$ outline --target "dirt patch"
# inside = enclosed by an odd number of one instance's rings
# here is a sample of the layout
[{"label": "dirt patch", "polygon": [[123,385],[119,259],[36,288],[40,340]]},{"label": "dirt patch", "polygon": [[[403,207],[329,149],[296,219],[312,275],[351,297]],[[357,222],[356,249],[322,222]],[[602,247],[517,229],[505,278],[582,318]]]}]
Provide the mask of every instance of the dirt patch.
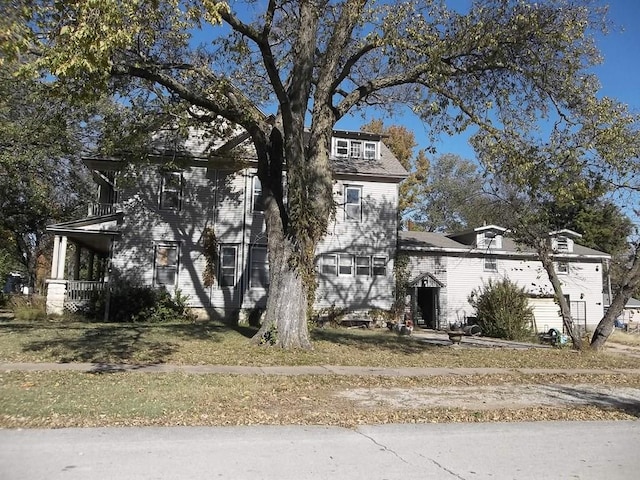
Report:
[{"label": "dirt patch", "polygon": [[399,388],[359,388],[342,391],[337,395],[355,402],[364,407],[389,406],[395,408],[413,409],[420,408],[458,408],[476,410],[489,410],[506,408],[588,406],[619,409],[634,415],[640,414],[640,389],[620,386],[601,386],[584,384],[568,385],[553,384],[545,385],[523,385],[506,384],[502,385],[472,386],[445,386],[434,388],[413,388],[409,389]]}]

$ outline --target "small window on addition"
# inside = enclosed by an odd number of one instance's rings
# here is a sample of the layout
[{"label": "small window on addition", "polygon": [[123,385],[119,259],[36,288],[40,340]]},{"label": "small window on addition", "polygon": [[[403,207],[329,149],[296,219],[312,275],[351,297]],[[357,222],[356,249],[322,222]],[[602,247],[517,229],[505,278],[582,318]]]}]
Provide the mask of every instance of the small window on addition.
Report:
[{"label": "small window on addition", "polygon": [[495,257],[485,257],[484,260],[484,271],[492,272],[496,272],[498,271],[497,264],[497,258]]},{"label": "small window on addition", "polygon": [[569,274],[569,266],[568,262],[558,262],[557,265],[557,273],[560,274]]}]

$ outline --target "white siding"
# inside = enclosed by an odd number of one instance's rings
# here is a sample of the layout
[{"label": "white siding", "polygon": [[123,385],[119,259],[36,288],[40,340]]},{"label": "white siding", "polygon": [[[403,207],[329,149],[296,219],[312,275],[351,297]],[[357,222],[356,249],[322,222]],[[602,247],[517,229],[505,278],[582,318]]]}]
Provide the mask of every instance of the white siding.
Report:
[{"label": "white siding", "polygon": [[[325,253],[348,254],[359,256],[382,257],[386,258],[386,276],[358,276],[354,274],[347,276],[331,276],[318,274],[318,287],[316,293],[316,308],[334,306],[342,308],[367,310],[373,308],[389,309],[392,305],[394,284],[393,267],[396,245],[398,186],[390,183],[340,180],[334,183],[334,198],[338,206],[334,220],[330,222],[327,235],[319,244],[316,253],[318,257]],[[346,218],[344,192],[345,186],[357,186],[362,188],[362,221],[353,221]]]}]

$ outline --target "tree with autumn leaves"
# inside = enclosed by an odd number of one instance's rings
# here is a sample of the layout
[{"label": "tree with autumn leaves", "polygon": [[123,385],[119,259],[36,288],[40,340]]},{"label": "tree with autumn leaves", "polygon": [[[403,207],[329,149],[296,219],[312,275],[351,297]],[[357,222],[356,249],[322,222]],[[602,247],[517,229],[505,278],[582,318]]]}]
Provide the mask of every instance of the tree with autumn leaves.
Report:
[{"label": "tree with autumn leaves", "polygon": [[[597,84],[588,69],[599,60],[592,33],[604,29],[601,12],[592,1],[544,0],[534,4],[518,0],[476,0],[467,11],[456,11],[440,0],[385,2],[358,0],[254,0],[231,2],[212,0],[14,0],[0,22],[2,62],[19,62],[22,75],[43,76],[75,98],[90,102],[109,94],[141,111],[189,114],[189,119],[208,128],[220,119],[242,127],[251,137],[258,159],[258,176],[263,186],[270,266],[270,290],[263,324],[256,341],[266,332],[276,332],[278,346],[309,348],[306,316],[313,292],[315,247],[324,234],[333,208],[330,141],[334,124],[346,115],[373,106],[408,106],[429,128],[432,135],[461,132],[473,124],[479,128],[486,148],[492,139],[527,138],[535,133],[539,118],[567,119],[577,126],[596,116],[604,104],[597,98]],[[287,202],[281,181],[286,158]],[[516,165],[525,173],[527,163]]]}]

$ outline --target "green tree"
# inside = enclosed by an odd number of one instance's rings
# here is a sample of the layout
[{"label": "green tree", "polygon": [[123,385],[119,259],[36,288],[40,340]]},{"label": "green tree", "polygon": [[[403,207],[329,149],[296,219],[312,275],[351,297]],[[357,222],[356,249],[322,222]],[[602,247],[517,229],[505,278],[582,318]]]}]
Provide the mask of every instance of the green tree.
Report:
[{"label": "green tree", "polygon": [[[544,0],[533,4],[516,0],[476,0],[466,12],[455,11],[439,0],[409,0],[398,2],[309,0],[226,2],[214,0],[73,0],[14,0],[2,20],[0,44],[6,58],[30,59],[29,70],[34,73],[44,72],[77,98],[91,99],[112,91],[137,107],[174,108],[178,105],[209,124],[217,117],[241,126],[251,135],[258,161],[258,173],[266,200],[265,216],[270,262],[270,290],[262,329],[255,341],[265,332],[277,330],[278,346],[309,348],[306,319],[310,288],[313,284],[315,247],[324,234],[334,205],[331,186],[330,141],[334,125],[342,116],[372,106],[408,105],[429,127],[431,135],[460,132],[473,123],[483,130],[498,118],[504,131],[523,133],[534,127],[537,114],[558,107],[566,117],[590,115],[596,105],[597,83],[587,70],[599,60],[591,32],[604,28],[601,12],[588,0]],[[282,180],[285,157],[288,172],[286,203]],[[264,116],[260,107],[274,111],[273,117]]]},{"label": "green tree", "polygon": [[519,287],[508,279],[497,282],[490,281],[481,287],[473,290],[468,299],[469,303],[475,310],[478,323],[484,335],[496,338],[502,338],[510,340],[523,340],[531,338],[533,331],[532,327],[534,318],[533,311],[528,302],[528,298],[524,288]]},{"label": "green tree", "polygon": [[79,115],[62,100],[52,98],[46,84],[39,82],[14,78],[14,72],[5,66],[0,68],[0,231],[7,232],[2,245],[2,251],[7,255],[5,267],[20,265],[21,272],[29,274],[30,285],[37,287],[36,276],[38,258],[50,251],[45,232],[48,224],[68,219],[79,205],[87,190],[87,173],[80,164],[78,155],[82,150],[76,121]]}]

